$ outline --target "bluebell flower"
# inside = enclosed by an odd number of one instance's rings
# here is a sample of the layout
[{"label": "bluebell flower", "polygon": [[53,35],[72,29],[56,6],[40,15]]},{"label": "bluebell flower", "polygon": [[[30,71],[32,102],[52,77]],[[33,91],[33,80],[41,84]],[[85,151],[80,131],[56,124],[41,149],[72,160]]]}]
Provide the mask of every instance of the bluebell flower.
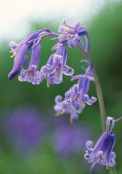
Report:
[{"label": "bluebell flower", "polygon": [[[44,30],[40,30],[36,32],[32,32],[29,34],[28,35],[23,41],[18,44],[15,42],[14,41],[10,42],[9,47],[10,45],[11,50],[10,52],[14,54],[10,57],[12,58],[15,57],[14,62],[13,68],[12,69],[8,76],[8,78],[11,80],[12,79],[21,71],[27,60],[27,52],[31,50],[33,50],[33,53],[34,55],[36,51],[37,53],[37,48],[39,51],[39,45],[42,39],[42,37],[45,37],[43,36],[45,35],[41,36],[40,35],[47,33],[50,35],[52,34],[51,30],[47,29],[42,29]],[[38,50],[38,54],[39,56],[39,52]],[[36,59],[37,61],[37,58]]]},{"label": "bluebell flower", "polygon": [[[51,49],[53,50],[63,45],[67,45],[68,43],[69,48],[77,47],[77,44],[81,43],[81,45],[87,53],[89,50],[89,38],[86,30],[84,26],[83,27],[79,21],[76,21],[73,26],[69,25],[66,21],[67,20],[63,19],[62,23],[59,27],[59,30],[57,30],[61,33],[58,38],[59,39],[59,43],[58,43]],[[84,37],[86,42],[86,44],[84,44],[83,40],[82,42],[82,37]]]},{"label": "bluebell flower", "polygon": [[57,84],[61,83],[63,79],[62,80],[63,74],[71,76],[74,72],[74,70],[70,67],[66,65],[67,59],[67,51],[65,47],[63,46],[64,47],[57,48],[56,52],[50,56],[48,61],[46,65],[41,67],[41,72],[40,72],[43,77],[43,78],[47,79],[47,86],[49,86],[51,84]]},{"label": "bluebell flower", "polygon": [[39,60],[40,62],[41,47],[40,45],[35,46],[37,47],[32,48],[30,60],[27,70],[25,70],[22,68],[20,75],[18,78],[19,81],[26,81],[30,82],[35,85],[35,84],[39,84],[43,78],[42,79],[39,70],[38,72]]},{"label": "bluebell flower", "polygon": [[[106,166],[106,169],[108,169],[108,167],[114,167],[116,164],[115,160],[116,156],[116,155],[113,151],[114,146],[115,142],[115,135],[111,132],[113,132],[114,125],[116,121],[119,121],[122,117],[119,119],[115,120],[111,117],[107,117],[106,126],[106,132],[103,133],[98,141],[94,147],[93,149],[92,145],[93,147],[93,142],[91,141],[87,141],[86,146],[87,149],[85,154],[84,157],[89,163],[92,163],[91,168],[91,173],[92,173],[94,166],[98,164],[99,165]],[[112,124],[111,127],[110,129],[110,124]],[[90,150],[90,154],[89,152]]]},{"label": "bluebell flower", "polygon": [[83,110],[85,106],[85,104],[92,105],[97,100],[96,97],[93,97],[89,98],[88,93],[90,82],[90,81],[94,81],[94,79],[91,75],[92,73],[92,69],[93,67],[91,63],[87,61],[84,61],[90,64],[90,66],[86,69],[86,73],[83,75],[81,75],[73,76],[73,80],[76,79],[78,79],[78,83],[73,85],[65,94],[65,99],[62,101],[61,102],[62,98],[61,96],[56,96],[55,100],[56,104],[54,107],[54,111],[55,110],[57,114],[55,115],[61,115],[65,113],[69,113],[71,115],[70,118],[71,123],[73,121],[71,120],[78,119],[78,114],[82,113]]}]

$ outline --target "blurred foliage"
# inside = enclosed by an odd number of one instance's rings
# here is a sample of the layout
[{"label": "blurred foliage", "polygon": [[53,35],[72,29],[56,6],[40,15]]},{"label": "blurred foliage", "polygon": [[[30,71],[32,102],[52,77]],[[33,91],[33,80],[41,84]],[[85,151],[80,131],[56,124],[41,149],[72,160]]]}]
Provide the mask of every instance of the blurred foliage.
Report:
[{"label": "blurred foliage", "polygon": [[[122,76],[121,65],[122,53],[121,49],[122,37],[122,3],[112,3],[106,5],[104,9],[97,14],[92,20],[88,21],[88,28],[86,25],[90,38],[91,47],[90,50],[90,55],[92,59],[100,80],[104,97],[107,115],[116,117],[117,119],[120,115],[122,110],[121,108],[122,104]],[[74,82],[70,82],[70,77],[64,77],[63,83],[59,85],[51,85],[49,89],[46,86],[46,81],[44,81],[38,86],[34,86],[26,82],[20,83],[17,79],[17,77],[12,80],[8,80],[8,74],[13,66],[13,62],[10,58],[8,43],[4,42],[3,43],[0,50],[0,77],[1,81],[0,88],[0,110],[3,111],[9,109],[15,109],[22,105],[28,103],[33,105],[40,110],[40,112],[47,114],[47,117],[50,117],[50,113],[53,113],[54,97],[58,94],[64,96],[64,94]],[[1,147],[0,148],[0,174],[17,174],[22,173],[37,174],[41,173],[48,174],[63,174],[74,174],[89,173],[88,167],[86,163],[84,168],[83,154],[75,155],[68,159],[60,159],[56,157],[47,140],[41,149],[37,149],[34,155],[24,159],[11,150],[7,150]],[[98,103],[95,103],[92,107],[86,106],[78,122],[83,122],[81,121],[89,122],[94,128],[94,140],[97,140],[101,133],[100,113],[99,112]],[[75,69],[75,75],[83,72],[79,63],[83,56],[77,48],[69,49],[67,46],[68,52],[68,60],[67,64]],[[117,155],[117,168],[118,174],[122,174],[122,168],[121,164],[122,156],[122,151],[120,151],[122,145],[120,132],[122,131],[121,123],[119,122],[115,127],[114,132],[116,135],[116,144],[114,150]],[[42,50],[40,63],[40,67],[45,64],[48,58],[51,53],[51,48],[57,41],[49,41],[49,38],[45,38],[42,42]],[[51,22],[40,23],[42,22],[40,20],[39,23],[32,22],[30,31],[37,30],[43,28],[49,28],[57,31],[58,27],[54,28],[60,24],[52,25]],[[94,84],[91,84],[89,94],[97,96],[96,95]],[[4,145],[4,136],[0,131],[0,140]],[[97,173],[107,173],[109,172],[102,168],[102,171]]]}]

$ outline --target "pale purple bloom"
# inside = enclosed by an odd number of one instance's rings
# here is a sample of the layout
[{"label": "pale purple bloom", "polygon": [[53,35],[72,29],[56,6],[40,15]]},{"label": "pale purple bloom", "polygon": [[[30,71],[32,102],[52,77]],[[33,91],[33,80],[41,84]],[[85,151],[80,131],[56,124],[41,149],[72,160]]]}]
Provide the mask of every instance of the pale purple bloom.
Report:
[{"label": "pale purple bloom", "polygon": [[[94,147],[93,149],[92,145],[93,147],[93,142],[91,141],[87,141],[86,146],[87,149],[85,154],[84,157],[89,163],[92,163],[91,168],[91,174],[95,165],[99,165],[106,166],[107,170],[109,166],[110,167],[114,167],[116,164],[115,160],[116,156],[116,155],[113,151],[114,146],[115,142],[115,136],[112,132],[114,127],[115,122],[120,120],[122,117],[118,118],[120,119],[115,120],[111,117],[107,117],[106,126],[106,132],[103,133],[98,141]],[[110,124],[112,124],[111,127],[110,129]],[[90,150],[90,154],[89,152]]]},{"label": "pale purple bloom", "polygon": [[[76,21],[73,26],[69,25],[66,21],[67,20],[63,19],[62,24],[59,26],[59,30],[57,30],[61,33],[63,33],[59,35],[59,43],[58,43],[51,49],[53,50],[63,45],[67,45],[68,43],[69,48],[77,47],[77,44],[81,43],[82,46],[87,53],[89,50],[89,40],[87,32],[84,26],[83,27],[79,21]],[[86,45],[83,43],[82,38],[83,37],[84,37],[86,42]]]},{"label": "pale purple bloom", "polygon": [[63,79],[62,80],[63,74],[70,76],[74,73],[74,70],[70,67],[66,65],[67,59],[67,51],[65,47],[63,46],[64,47],[57,48],[56,52],[50,56],[48,61],[46,65],[42,67],[40,72],[43,77],[44,78],[46,79],[47,77],[47,85],[49,86],[51,84],[57,84],[61,83]]},{"label": "pale purple bloom", "polygon": [[[51,30],[47,29],[42,29],[44,30],[40,30],[36,32],[32,32],[29,34],[28,35],[23,41],[18,44],[15,42],[14,41],[10,42],[9,47],[10,45],[11,51],[9,51],[13,53],[14,54],[10,57],[12,58],[15,57],[14,62],[13,68],[12,69],[8,76],[8,77],[10,80],[14,78],[22,69],[27,60],[27,52],[31,50],[33,50],[33,54],[35,54],[37,53],[39,57],[37,58],[36,56],[36,60],[35,62],[40,59],[40,56],[39,45],[42,39],[43,38],[47,36],[47,35],[51,35],[59,37],[58,36],[58,35],[53,33]],[[33,82],[37,80],[34,79],[34,80],[31,79],[31,80],[27,78],[23,78],[26,80],[24,81],[30,81],[35,84],[37,83]],[[32,66],[33,71],[36,71],[34,66],[33,68]],[[31,63],[35,60],[33,60],[30,64],[33,64]],[[38,48],[38,52],[36,51]],[[32,58],[34,59],[34,57]],[[24,76],[26,76],[25,74]]]},{"label": "pale purple bloom", "polygon": [[40,61],[41,47],[42,46],[38,45],[32,49],[31,54],[30,60],[27,70],[25,70],[22,68],[20,75],[18,78],[19,81],[26,81],[30,82],[35,85],[35,84],[39,84],[41,82],[41,78],[40,73],[38,70],[39,62]]},{"label": "pale purple bloom", "polygon": [[14,148],[23,153],[28,152],[29,152],[35,149],[40,142],[43,142],[44,137],[47,130],[47,126],[46,122],[42,119],[39,118],[39,115],[37,111],[31,106],[29,107],[27,107],[21,108],[17,110],[12,114],[11,114],[9,118],[5,120],[5,127],[10,140],[12,140],[8,143],[12,143],[13,146],[14,144]]},{"label": "pale purple bloom", "polygon": [[78,83],[73,85],[65,94],[65,99],[62,101],[61,102],[62,98],[61,96],[57,96],[55,99],[56,105],[54,106],[54,110],[55,110],[57,114],[55,115],[60,115],[65,113],[69,113],[71,116],[70,115],[71,122],[74,119],[78,119],[79,116],[77,115],[80,113],[82,113],[83,109],[85,106],[85,104],[91,105],[98,100],[94,97],[89,98],[88,93],[90,82],[90,81],[94,81],[94,79],[91,75],[92,73],[92,69],[93,67],[91,63],[87,61],[84,61],[90,64],[90,66],[86,69],[86,73],[83,75],[78,75],[73,77],[73,79],[78,79]]}]

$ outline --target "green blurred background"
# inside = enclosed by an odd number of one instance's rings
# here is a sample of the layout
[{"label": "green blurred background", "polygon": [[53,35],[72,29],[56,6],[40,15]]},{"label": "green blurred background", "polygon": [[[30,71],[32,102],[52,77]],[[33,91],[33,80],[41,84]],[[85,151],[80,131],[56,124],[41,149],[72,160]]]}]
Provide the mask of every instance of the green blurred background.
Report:
[{"label": "green blurred background", "polygon": [[[39,146],[36,149],[31,155],[24,157],[11,148],[6,140],[8,136],[4,130],[3,126],[5,113],[8,111],[8,113],[13,112],[23,105],[30,104],[36,108],[40,114],[40,118],[43,115],[48,122],[52,122],[55,118],[55,114],[53,110],[55,96],[59,94],[63,96],[66,91],[76,82],[70,82],[70,77],[64,77],[63,83],[59,85],[52,85],[48,89],[44,80],[39,86],[35,86],[29,83],[22,83],[18,81],[17,77],[12,80],[8,80],[8,75],[13,65],[13,61],[10,57],[8,42],[3,40],[1,44],[0,51],[0,119],[1,123],[0,134],[0,174],[55,174],[85,174],[89,173],[89,166],[83,157],[83,152],[78,154],[74,153],[67,158],[61,158],[56,155],[49,140],[51,135],[54,134],[53,127],[51,124],[49,127],[48,134],[45,141]],[[116,118],[121,117],[122,107],[122,67],[122,51],[121,47],[122,41],[122,2],[108,4],[93,18],[84,22],[83,25],[85,25],[89,34],[90,40],[90,55],[91,57],[99,77],[101,83],[107,115]],[[73,122],[77,125],[80,123],[82,125],[87,123],[87,127],[92,133],[92,139],[96,142],[102,132],[100,119],[100,115],[98,105],[98,101],[92,106],[86,106],[78,121]],[[116,135],[116,143],[114,149],[117,155],[116,166],[118,173],[122,174],[122,167],[121,163],[122,159],[122,153],[121,149],[122,145],[122,141],[121,130],[122,132],[121,121],[115,125],[114,132]],[[83,72],[79,63],[80,59],[84,58],[83,56],[77,48],[69,49],[67,46],[68,54],[68,60],[67,64],[75,69],[75,75]],[[40,67],[45,64],[51,53],[51,48],[57,41],[50,41],[48,37],[42,41],[42,50],[40,63]],[[49,28],[55,31],[57,31],[59,24],[53,26],[52,21],[38,22],[31,21],[30,32],[36,30],[44,28]],[[89,92],[89,96],[96,96],[95,85],[91,84]],[[108,172],[103,166],[100,171],[98,167],[94,173],[103,173],[107,174]],[[70,116],[66,115],[64,117],[68,118]],[[10,118],[12,114],[8,114]],[[56,121],[58,122],[58,117]]]}]

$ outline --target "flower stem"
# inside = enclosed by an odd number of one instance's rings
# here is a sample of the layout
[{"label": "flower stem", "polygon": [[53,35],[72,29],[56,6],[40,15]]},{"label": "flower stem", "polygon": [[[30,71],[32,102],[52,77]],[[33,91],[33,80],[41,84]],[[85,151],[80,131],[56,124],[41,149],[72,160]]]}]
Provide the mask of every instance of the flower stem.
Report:
[{"label": "flower stem", "polygon": [[[101,116],[102,130],[105,131],[106,129],[106,116],[104,102],[101,88],[100,84],[99,79],[95,70],[95,68],[93,68],[93,73],[95,80],[96,89],[98,100],[100,110]],[[84,49],[79,45],[77,45],[78,49],[82,52],[86,59],[91,62],[91,58],[90,58],[88,53],[84,51]]]},{"label": "flower stem", "polygon": [[[104,102],[102,93],[101,86],[99,80],[99,79],[95,70],[95,68],[93,68],[93,73],[95,80],[96,89],[98,100],[100,110],[101,118],[102,129],[104,133],[106,130],[106,116]],[[77,45],[78,48],[83,54],[88,61],[92,62],[90,57],[88,53],[84,51],[84,49],[79,45]],[[114,167],[113,167],[109,168],[109,170],[110,174],[117,174],[116,168]]]},{"label": "flower stem", "polygon": [[111,167],[110,169],[109,167],[109,173],[112,174],[117,174],[116,168],[115,167]]}]

